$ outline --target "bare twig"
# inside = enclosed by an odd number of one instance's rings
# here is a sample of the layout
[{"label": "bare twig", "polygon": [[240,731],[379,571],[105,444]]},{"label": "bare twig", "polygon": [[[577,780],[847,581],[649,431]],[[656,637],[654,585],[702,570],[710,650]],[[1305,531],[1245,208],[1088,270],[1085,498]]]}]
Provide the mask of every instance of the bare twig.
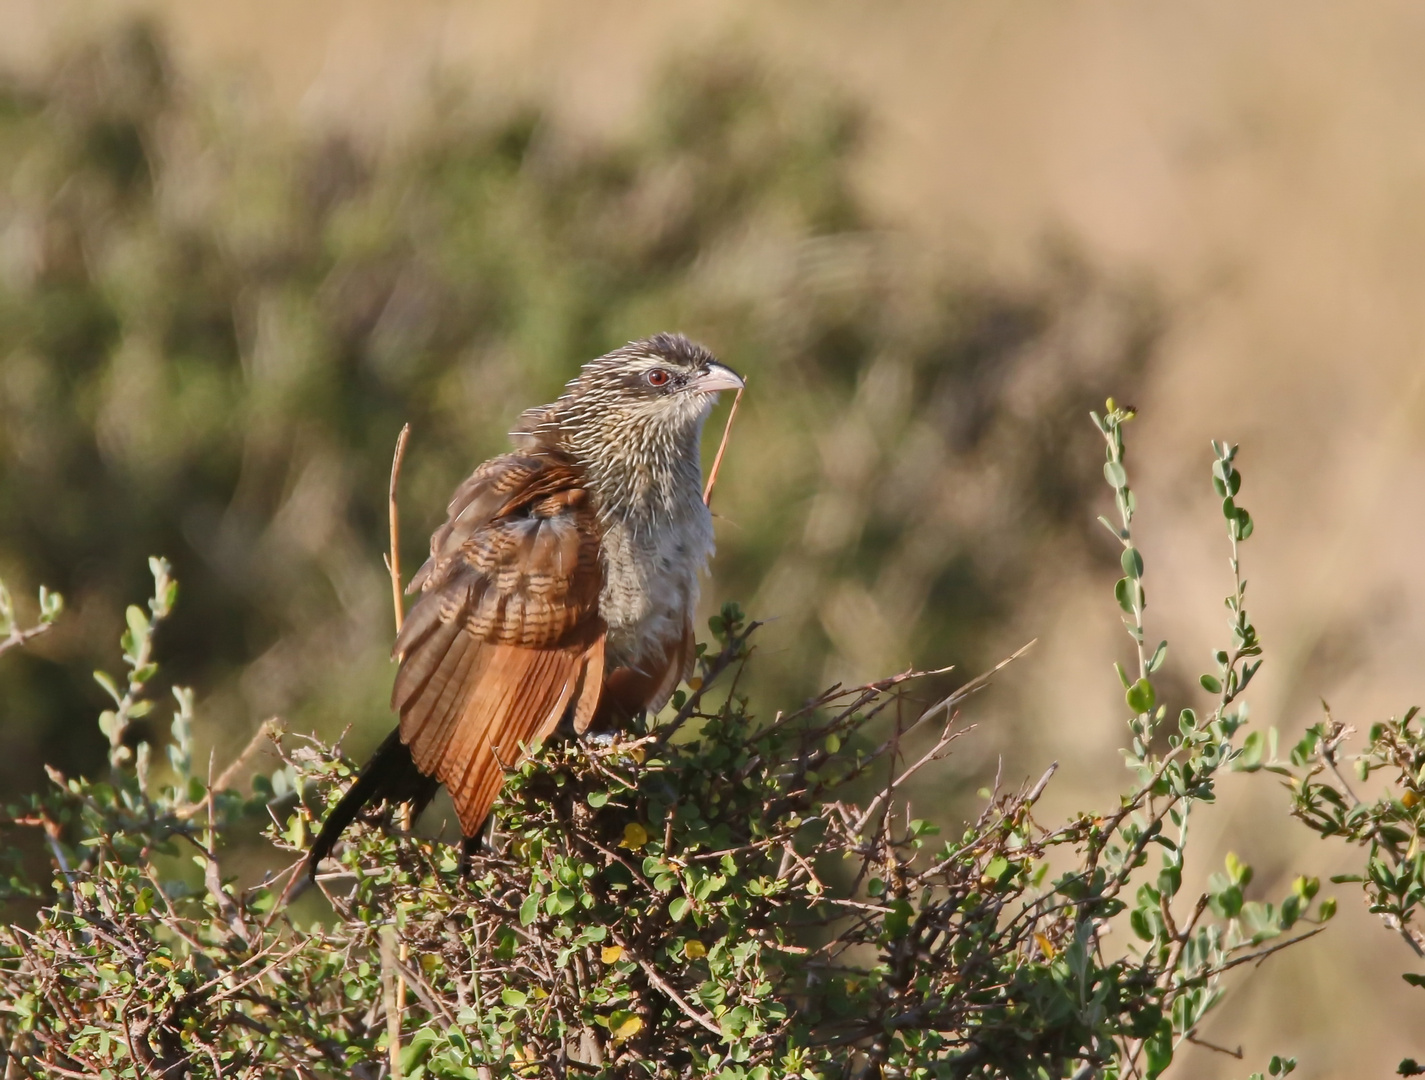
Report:
[{"label": "bare twig", "polygon": [[1022,656],[1037,643],[1037,638],[1030,641],[988,670],[970,680],[945,698],[930,707],[906,730],[908,734],[926,721],[944,711],[951,710],[958,704],[985,686],[997,673]]},{"label": "bare twig", "polygon": [[389,1063],[391,1080],[401,1080],[401,1009],[398,999],[396,984],[397,978],[395,954],[395,927],[389,923],[380,929],[380,956],[382,968],[382,980],[388,1042]]},{"label": "bare twig", "polygon": [[28,642],[50,631],[54,627],[52,622],[38,624],[28,629],[14,629],[4,638],[0,639],[0,655],[12,648],[23,646]]},{"label": "bare twig", "polygon": [[717,452],[715,456],[703,494],[704,505],[709,505],[733,424],[745,386],[738,389],[729,413]]},{"label": "bare twig", "polygon": [[391,579],[396,631],[400,633],[404,620],[403,589],[400,566],[399,521],[397,492],[400,473],[411,429],[408,423],[403,425],[397,439],[390,476],[388,495],[389,536],[390,548],[386,563]]},{"label": "bare twig", "polygon": [[1031,806],[1036,803],[1059,767],[1059,763],[1056,759],[1046,770],[1035,784],[1024,797],[1024,805]]},{"label": "bare twig", "polygon": [[[263,722],[244,748],[213,782],[211,790],[223,791],[229,788],[241,770],[266,740],[270,738],[277,729],[278,718],[273,716]],[[181,820],[186,820],[194,816],[207,805],[206,800],[178,809],[176,816]]]},{"label": "bare twig", "polygon": [[[406,422],[399,433],[394,453],[388,489],[389,553],[386,562],[391,581],[395,628],[398,636],[404,624],[403,588],[400,561],[398,490],[399,478],[410,434],[410,425]],[[399,1059],[399,1017],[405,1010],[406,982],[402,969],[409,957],[409,942],[402,940],[399,951],[399,963],[395,971],[393,1001],[395,1026],[390,1035],[392,1049],[391,1068],[391,1080],[400,1080]],[[410,803],[404,803],[399,811],[402,829],[408,832],[411,826]],[[383,951],[387,945],[383,937]],[[388,1024],[393,1023],[388,1016]]]},{"label": "bare twig", "polygon": [[686,1016],[714,1034],[721,1036],[722,1032],[720,1027],[711,1017],[694,1007],[665,980],[651,963],[635,954],[621,937],[614,935],[614,939],[629,957],[639,964],[649,982],[672,1001]]},{"label": "bare twig", "polygon": [[1243,1048],[1239,1045],[1235,1050],[1213,1043],[1198,1036],[1195,1031],[1189,1031],[1185,1037],[1186,1041],[1193,1044],[1215,1052],[1220,1053],[1238,1060],[1242,1060],[1244,1056]]}]

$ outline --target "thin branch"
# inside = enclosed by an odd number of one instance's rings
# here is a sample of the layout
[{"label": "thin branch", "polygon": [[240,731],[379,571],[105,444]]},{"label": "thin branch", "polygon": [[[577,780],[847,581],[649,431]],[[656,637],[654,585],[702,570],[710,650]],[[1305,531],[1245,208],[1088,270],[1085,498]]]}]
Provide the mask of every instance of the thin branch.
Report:
[{"label": "thin branch", "polygon": [[1059,767],[1059,763],[1056,759],[1046,770],[1035,784],[1024,797],[1022,805],[1033,806],[1042,794]]},{"label": "thin branch", "polygon": [[1189,1031],[1185,1037],[1188,1042],[1212,1051],[1240,1060],[1244,1059],[1244,1051],[1240,1045],[1234,1050],[1222,1046],[1201,1038],[1196,1035],[1195,1031]]},{"label": "thin branch", "polygon": [[694,1007],[665,980],[651,963],[635,954],[628,944],[621,936],[614,934],[612,939],[625,951],[623,952],[638,964],[651,984],[666,996],[690,1019],[696,1022],[709,1031],[721,1037],[722,1031],[719,1025],[709,1016]]},{"label": "thin branch", "polygon": [[997,673],[1022,656],[1038,642],[1036,637],[1024,645],[990,669],[970,680],[948,696],[925,711],[907,730],[907,734],[940,712],[953,709],[956,705],[985,686]]},{"label": "thin branch", "polygon": [[380,959],[382,968],[383,1002],[385,1007],[390,1074],[391,1080],[401,1080],[401,1010],[398,1004],[395,984],[396,976],[396,963],[394,955],[395,928],[390,923],[382,927],[380,935]]},{"label": "thin branch", "polygon": [[54,625],[53,621],[40,624],[28,629],[14,629],[4,638],[0,640],[0,655],[12,648],[23,646],[28,642],[50,631]]},{"label": "thin branch", "polygon": [[703,494],[703,500],[706,505],[710,506],[711,497],[718,475],[732,427],[745,386],[745,379],[744,386],[738,389],[729,413],[717,452],[715,456]]},{"label": "thin branch", "polygon": [[[274,716],[269,718],[262,723],[244,748],[213,782],[211,790],[221,791],[229,788],[240,771],[258,750],[264,741],[272,737],[277,728],[278,718]],[[182,807],[176,811],[176,816],[181,820],[186,820],[194,816],[207,805],[207,800]]]},{"label": "thin branch", "polygon": [[390,573],[396,628],[397,634],[403,628],[404,616],[403,589],[400,566],[399,521],[397,492],[400,473],[411,429],[408,423],[403,426],[396,442],[388,490],[388,506],[390,549],[386,564]]}]

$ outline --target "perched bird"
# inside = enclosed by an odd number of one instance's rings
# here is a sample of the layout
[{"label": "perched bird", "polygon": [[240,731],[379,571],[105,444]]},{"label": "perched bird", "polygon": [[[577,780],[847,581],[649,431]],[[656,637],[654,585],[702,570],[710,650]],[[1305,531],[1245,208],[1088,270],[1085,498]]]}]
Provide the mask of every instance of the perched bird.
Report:
[{"label": "perched bird", "polygon": [[692,620],[701,574],[714,547],[711,516],[701,497],[700,435],[718,391],[740,389],[743,380],[705,349],[680,335],[662,334],[622,347],[584,366],[555,402],[525,412],[512,436],[516,449],[484,463],[457,489],[408,592],[421,592],[394,643],[399,666],[391,699],[400,721],[328,817],[308,856],[309,874],[331,851],[342,833],[366,804],[406,802],[418,815],[443,783],[451,794],[468,851],[474,847],[504,778],[529,747],[568,720],[576,733],[617,728],[642,710],[657,711],[691,672],[695,654]]}]

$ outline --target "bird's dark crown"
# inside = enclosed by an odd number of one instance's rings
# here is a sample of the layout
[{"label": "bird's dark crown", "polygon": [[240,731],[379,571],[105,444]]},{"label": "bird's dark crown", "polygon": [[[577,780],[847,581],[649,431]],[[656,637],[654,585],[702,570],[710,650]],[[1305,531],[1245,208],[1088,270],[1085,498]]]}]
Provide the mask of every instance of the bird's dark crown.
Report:
[{"label": "bird's dark crown", "polygon": [[698,375],[706,373],[717,361],[710,351],[680,334],[661,333],[649,338],[629,343],[585,365],[579,377],[568,385],[568,391],[633,400],[654,400],[672,395],[686,389]]},{"label": "bird's dark crown", "polygon": [[[732,377],[736,386],[741,382],[704,347],[677,333],[659,333],[649,338],[632,342],[585,364],[554,403],[527,411],[517,431],[555,435],[590,426],[602,428],[631,425],[643,428],[650,424],[671,430],[698,423],[711,406],[714,394],[703,392],[713,372]],[[725,383],[711,389],[728,388]]]}]

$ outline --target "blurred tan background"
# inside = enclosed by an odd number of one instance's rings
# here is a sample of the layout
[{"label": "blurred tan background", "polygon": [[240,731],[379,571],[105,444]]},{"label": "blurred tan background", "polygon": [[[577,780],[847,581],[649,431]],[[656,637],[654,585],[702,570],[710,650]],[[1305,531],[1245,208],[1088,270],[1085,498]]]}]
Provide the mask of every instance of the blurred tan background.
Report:
[{"label": "blurred tan background", "polygon": [[[1181,686],[1187,687],[1225,634],[1226,546],[1207,480],[1209,438],[1236,440],[1257,532],[1243,550],[1250,598],[1269,656],[1251,696],[1254,720],[1296,733],[1328,698],[1337,716],[1362,726],[1425,697],[1419,658],[1425,645],[1425,347],[1425,10],[1414,4],[1192,2],[1167,5],[1050,3],[682,3],[186,2],[134,4],[0,1],[0,64],[19,73],[41,73],[52,57],[132,11],[151,13],[185,82],[212,87],[242,124],[308,134],[342,131],[373,154],[394,153],[455,90],[512,107],[535,101],[577,140],[617,139],[639,125],[678,55],[725,51],[757,57],[786,85],[844,97],[864,118],[847,175],[874,231],[913,239],[915,254],[1032,294],[1063,249],[1115,295],[1142,287],[1153,296],[1152,362],[1120,368],[1141,416],[1131,430],[1131,475],[1140,500],[1151,635],[1169,638]],[[987,622],[979,661],[1034,635],[1041,643],[1006,687],[972,706],[986,760],[1004,749],[1022,773],[1063,761],[1050,812],[1083,806],[1119,782],[1120,696],[1109,662],[1128,653],[1108,591],[1113,554],[1086,542],[1069,558],[1023,563],[1020,599]],[[1203,1037],[1248,1051],[1244,1061],[1192,1050],[1174,1076],[1245,1076],[1274,1052],[1298,1055],[1302,1077],[1388,1076],[1403,1055],[1425,1056],[1425,999],[1398,978],[1418,962],[1343,890],[1342,912],[1325,937],[1237,978]],[[1199,840],[1254,861],[1263,893],[1277,895],[1294,874],[1342,872],[1341,855],[1282,825],[1270,846],[1244,844],[1237,828],[1255,818],[1282,820],[1285,800],[1260,778],[1234,777]],[[757,617],[806,605],[792,570],[819,529],[814,505],[788,548],[756,579],[726,568],[729,534],[758,512],[756,471],[769,457],[743,442],[729,460],[716,597],[730,575]],[[825,675],[868,678],[910,660],[897,611],[877,610],[879,585],[808,609],[830,643]],[[1045,354],[1091,373],[1101,351],[1122,350],[1118,315],[1079,318],[1100,293],[1096,285],[1059,302]],[[974,470],[947,469],[943,518],[992,521]],[[818,444],[812,432],[778,443],[774,453],[821,455],[831,498],[843,485],[834,459],[855,424]],[[777,375],[753,371],[744,441],[767,429]],[[1032,419],[1047,376],[1041,363],[1005,391],[1008,410]],[[874,415],[879,383],[863,372],[857,393]],[[1087,395],[1068,403],[1075,418],[1102,402]]]}]

